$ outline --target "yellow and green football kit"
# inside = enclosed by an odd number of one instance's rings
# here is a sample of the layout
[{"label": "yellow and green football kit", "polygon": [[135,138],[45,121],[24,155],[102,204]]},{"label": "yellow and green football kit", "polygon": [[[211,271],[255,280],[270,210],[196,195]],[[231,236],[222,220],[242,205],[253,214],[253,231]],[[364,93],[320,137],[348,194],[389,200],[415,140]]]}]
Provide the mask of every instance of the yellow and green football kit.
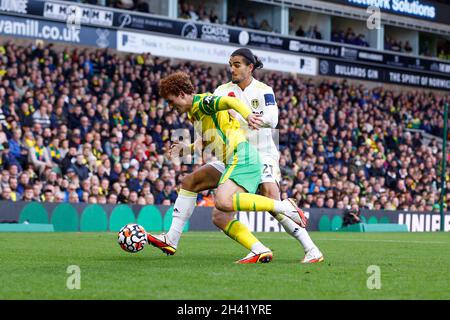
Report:
[{"label": "yellow and green football kit", "polygon": [[[225,96],[219,97],[207,93],[194,95],[193,105],[188,114],[191,121],[200,121],[204,148],[208,147],[216,151],[216,156],[221,156],[225,165],[225,169],[218,184],[223,183],[229,179],[245,189],[249,193],[237,193],[233,195],[233,210],[238,211],[261,211],[274,209],[274,200],[255,194],[261,181],[262,166],[259,155],[258,150],[248,142],[245,132],[241,129],[239,121],[232,117],[227,110],[234,109],[246,119],[251,112],[250,108],[237,98]],[[250,231],[246,226],[237,220],[231,220],[223,230],[225,234],[242,245],[250,251],[262,246],[260,242]]]},{"label": "yellow and green football kit", "polygon": [[240,122],[228,114],[228,109],[233,109],[242,115],[246,119],[251,112],[250,108],[237,98],[225,96],[219,97],[206,93],[202,94],[194,95],[193,105],[188,114],[191,121],[197,121],[201,122],[201,130],[203,135],[204,147],[215,151],[217,157],[225,163],[226,167],[219,182],[221,184],[230,179],[250,193],[256,193],[261,177],[262,167],[258,151],[249,143],[244,132],[240,126]]}]

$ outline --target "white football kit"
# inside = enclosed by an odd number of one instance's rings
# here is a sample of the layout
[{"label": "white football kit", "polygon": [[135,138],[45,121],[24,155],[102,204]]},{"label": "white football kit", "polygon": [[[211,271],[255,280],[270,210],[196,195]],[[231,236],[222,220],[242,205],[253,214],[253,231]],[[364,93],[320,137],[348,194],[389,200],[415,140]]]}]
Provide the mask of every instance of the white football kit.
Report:
[{"label": "white football kit", "polygon": [[[256,147],[260,155],[263,168],[261,179],[261,183],[271,182],[274,183],[279,183],[281,179],[281,175],[279,167],[279,152],[274,140],[272,129],[275,129],[278,122],[278,107],[276,103],[275,96],[272,88],[265,84],[255,79],[243,90],[237,85],[231,82],[221,85],[214,91],[214,95],[219,96],[232,96],[238,98],[251,108],[254,114],[261,114],[264,124],[259,130],[250,130],[246,121],[240,114],[236,113],[236,117],[239,121],[242,128],[247,132],[247,136],[251,144]],[[209,163],[222,173],[226,170],[223,162],[219,161],[213,161]]]}]

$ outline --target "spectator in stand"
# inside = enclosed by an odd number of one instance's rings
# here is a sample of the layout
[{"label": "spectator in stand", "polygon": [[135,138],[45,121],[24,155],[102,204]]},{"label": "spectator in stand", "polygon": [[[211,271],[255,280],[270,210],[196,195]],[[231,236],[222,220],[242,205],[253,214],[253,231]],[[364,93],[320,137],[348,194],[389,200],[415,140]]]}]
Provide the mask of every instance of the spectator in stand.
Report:
[{"label": "spectator in stand", "polygon": [[83,154],[77,154],[76,158],[76,162],[72,164],[72,167],[75,171],[75,173],[78,177],[80,181],[85,181],[89,176],[89,170],[87,166],[86,165],[86,160]]},{"label": "spectator in stand", "polygon": [[190,20],[203,22],[208,23],[219,23],[219,19],[218,16],[213,8],[207,8],[202,2],[196,6],[196,4],[181,0],[179,4],[178,14],[179,18]]},{"label": "spectator in stand", "polygon": [[198,21],[199,19],[199,15],[197,10],[194,5],[194,4],[190,3],[192,4],[189,4],[188,14],[189,14],[191,20]]},{"label": "spectator in stand", "polygon": [[392,51],[400,52],[401,50],[400,42],[396,41],[394,41],[392,42],[390,47]]},{"label": "spectator in stand", "polygon": [[179,18],[184,19],[191,19],[191,17],[189,13],[189,7],[188,3],[184,1],[180,1],[179,4]]},{"label": "spectator in stand", "polygon": [[21,201],[25,201],[29,202],[32,201],[36,201],[36,199],[34,197],[33,187],[31,186],[27,186],[24,191],[24,193],[22,197]]},{"label": "spectator in stand", "polygon": [[409,41],[407,39],[404,44],[401,40],[396,40],[386,36],[385,39],[384,49],[399,52],[412,53],[413,49]]},{"label": "spectator in stand", "polygon": [[343,224],[342,226],[345,227],[350,225],[357,224],[361,222],[360,213],[360,211],[357,205],[355,203],[351,208],[344,211]]},{"label": "spectator in stand", "polygon": [[248,17],[248,27],[254,29],[258,29],[258,23],[256,19],[254,11],[253,13],[252,11]]},{"label": "spectator in stand", "polygon": [[331,40],[331,41],[355,45],[360,46],[364,46],[369,47],[369,45],[365,38],[365,34],[360,34],[356,35],[352,28],[349,27],[345,32],[342,30],[337,30],[339,31],[334,30],[332,31]]},{"label": "spectator in stand", "polygon": [[439,53],[438,56],[439,59],[449,60],[450,58],[450,46],[449,42],[447,42],[447,46],[449,49],[447,50],[446,50],[443,48],[438,50]]},{"label": "spectator in stand", "polygon": [[56,166],[52,161],[47,149],[44,145],[42,136],[37,136],[35,144],[31,147],[29,149],[30,160],[34,167],[36,168],[39,175],[43,173],[46,168],[52,168]]},{"label": "spectator in stand", "polygon": [[313,29],[314,39],[321,40],[322,40],[322,35],[318,29],[318,27],[316,24]]},{"label": "spectator in stand", "polygon": [[147,13],[151,13],[148,1],[144,0],[137,0],[135,4],[135,9],[140,12]]},{"label": "spectator in stand", "polygon": [[367,41],[365,39],[365,35],[363,34],[359,34],[356,39],[354,44],[360,46],[370,47],[369,46],[369,45]]},{"label": "spectator in stand", "polygon": [[130,10],[134,10],[135,6],[134,1],[132,0],[115,0],[114,3],[114,7],[119,9]]},{"label": "spectator in stand", "polygon": [[46,104],[42,104],[39,108],[39,109],[34,112],[32,118],[33,116],[33,122],[34,124],[38,124],[43,128],[45,128],[50,127],[50,123],[51,125],[49,114],[48,116],[47,106]]},{"label": "spectator in stand", "polygon": [[334,31],[332,32],[331,41],[336,42],[344,43],[345,41],[344,33],[341,29],[340,31]]},{"label": "spectator in stand", "polygon": [[[310,26],[308,30],[305,35],[305,37],[315,39],[321,40],[322,39],[322,35],[321,34],[318,30],[318,29],[317,25],[313,26]],[[303,31],[302,29],[301,31]]]},{"label": "spectator in stand", "polygon": [[297,30],[296,29],[295,35],[299,37],[305,37],[306,34],[301,25],[300,24]]},{"label": "spectator in stand", "polygon": [[204,8],[200,8],[199,11],[199,16],[198,21],[205,23],[211,23],[210,18],[205,9]]},{"label": "spectator in stand", "polygon": [[409,53],[410,53],[414,50],[413,49],[408,40],[405,43],[404,48],[404,52]]},{"label": "spectator in stand", "polygon": [[259,29],[263,31],[272,32],[273,30],[272,28],[266,19],[263,19],[261,23],[260,24]]},{"label": "spectator in stand", "polygon": [[173,188],[173,184],[169,181],[166,181],[164,185],[164,189],[158,194],[155,200],[155,204],[162,204],[164,200],[168,200],[171,202],[169,203],[174,203],[177,197],[177,193],[175,192]]},{"label": "spectator in stand", "polygon": [[7,169],[8,169],[12,166],[15,165],[19,171],[20,172],[23,170],[21,164],[11,152],[10,150],[10,146],[8,142],[4,142],[0,147],[1,160],[1,166]]}]

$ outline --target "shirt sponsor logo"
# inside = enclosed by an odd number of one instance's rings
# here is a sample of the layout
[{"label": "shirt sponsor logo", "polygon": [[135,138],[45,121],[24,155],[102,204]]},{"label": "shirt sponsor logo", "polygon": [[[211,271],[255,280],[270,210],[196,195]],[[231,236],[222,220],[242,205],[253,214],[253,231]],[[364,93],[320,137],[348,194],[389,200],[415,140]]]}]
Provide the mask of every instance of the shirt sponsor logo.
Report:
[{"label": "shirt sponsor logo", "polygon": [[265,94],[264,97],[265,101],[265,105],[267,106],[271,105],[275,105],[275,98],[273,94]]},{"label": "shirt sponsor logo", "polygon": [[207,96],[203,99],[203,103],[209,106],[210,106],[213,101],[214,97],[212,96]]}]

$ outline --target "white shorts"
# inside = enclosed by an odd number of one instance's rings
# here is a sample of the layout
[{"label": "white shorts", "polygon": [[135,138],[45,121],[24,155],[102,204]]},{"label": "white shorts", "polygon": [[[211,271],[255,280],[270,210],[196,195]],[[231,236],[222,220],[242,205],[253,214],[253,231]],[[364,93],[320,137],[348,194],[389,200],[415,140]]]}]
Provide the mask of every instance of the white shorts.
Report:
[{"label": "white shorts", "polygon": [[280,170],[278,161],[274,160],[275,159],[265,157],[261,157],[263,168],[262,174],[261,177],[261,183],[274,183],[279,184],[281,180],[281,172]]},{"label": "white shorts", "polygon": [[[279,184],[281,180],[281,173],[278,162],[271,158],[263,157],[265,158],[261,158],[263,167],[263,170],[261,176],[261,183],[274,183]],[[225,166],[223,162],[219,161],[212,161],[207,164],[212,166],[222,174],[225,170]]]},{"label": "white shorts", "polygon": [[212,161],[206,164],[208,164],[212,166],[222,174],[225,170],[225,166],[223,162],[216,160],[217,161]]}]

